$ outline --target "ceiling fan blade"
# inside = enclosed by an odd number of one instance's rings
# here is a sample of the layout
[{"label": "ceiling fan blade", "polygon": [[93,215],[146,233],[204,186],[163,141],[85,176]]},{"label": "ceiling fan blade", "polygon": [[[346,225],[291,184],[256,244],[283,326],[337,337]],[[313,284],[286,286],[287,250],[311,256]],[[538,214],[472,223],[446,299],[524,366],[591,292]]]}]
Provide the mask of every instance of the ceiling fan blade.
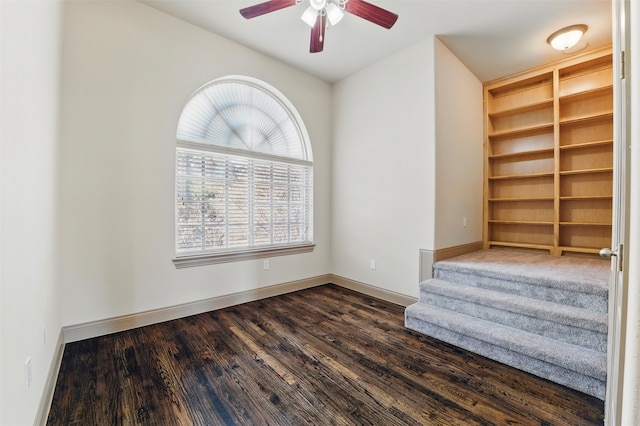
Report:
[{"label": "ceiling fan blade", "polygon": [[398,18],[398,15],[362,0],[348,0],[345,6],[346,11],[385,28],[389,29],[394,25]]},{"label": "ceiling fan blade", "polygon": [[325,32],[326,26],[326,15],[322,14],[318,14],[315,25],[311,30],[310,53],[317,53],[323,51]]},{"label": "ceiling fan blade", "polygon": [[296,0],[271,0],[244,8],[240,10],[240,13],[244,18],[249,19],[269,13],[275,11],[288,7],[292,6],[296,4]]}]

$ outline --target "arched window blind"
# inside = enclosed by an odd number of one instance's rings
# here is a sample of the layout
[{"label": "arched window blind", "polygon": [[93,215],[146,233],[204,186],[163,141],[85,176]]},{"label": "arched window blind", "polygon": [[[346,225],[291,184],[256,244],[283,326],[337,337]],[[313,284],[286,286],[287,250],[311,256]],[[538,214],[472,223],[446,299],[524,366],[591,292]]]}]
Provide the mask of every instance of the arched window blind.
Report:
[{"label": "arched window blind", "polygon": [[312,156],[307,132],[299,115],[291,103],[279,92],[265,83],[251,78],[234,76],[216,80],[205,85],[193,94],[184,108],[178,123],[176,157],[176,266],[186,266],[268,256],[284,253],[307,251],[313,248],[313,183]]}]

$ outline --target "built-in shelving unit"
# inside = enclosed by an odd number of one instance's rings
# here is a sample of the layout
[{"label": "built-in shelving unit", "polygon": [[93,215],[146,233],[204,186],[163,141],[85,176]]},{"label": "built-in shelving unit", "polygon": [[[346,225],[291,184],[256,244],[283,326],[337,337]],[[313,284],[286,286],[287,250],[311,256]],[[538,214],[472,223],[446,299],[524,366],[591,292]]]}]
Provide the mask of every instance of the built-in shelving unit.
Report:
[{"label": "built-in shelving unit", "polygon": [[484,87],[485,115],[485,221],[484,235],[485,247],[501,246],[544,250],[557,255],[569,253],[594,254],[601,248],[610,246],[611,233],[613,162],[613,112],[612,57],[610,48],[597,51],[514,76],[487,83]]}]

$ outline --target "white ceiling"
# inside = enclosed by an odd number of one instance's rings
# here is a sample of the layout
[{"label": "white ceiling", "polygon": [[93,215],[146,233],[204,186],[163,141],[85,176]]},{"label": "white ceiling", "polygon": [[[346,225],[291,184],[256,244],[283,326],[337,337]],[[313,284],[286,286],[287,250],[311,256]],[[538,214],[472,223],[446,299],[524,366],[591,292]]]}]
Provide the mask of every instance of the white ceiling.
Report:
[{"label": "white ceiling", "polygon": [[264,0],[140,0],[145,4],[275,58],[329,82],[335,82],[403,48],[434,34],[483,82],[568,57],[564,54],[553,50],[546,42],[548,35],[560,28],[574,24],[586,24],[589,28],[584,39],[590,44],[585,51],[611,43],[611,0],[368,0],[369,2],[399,14],[399,19],[390,31],[348,13],[337,26],[327,29],[323,53],[309,54],[310,28],[299,18],[308,4],[300,4],[249,20],[243,19],[238,10]]}]

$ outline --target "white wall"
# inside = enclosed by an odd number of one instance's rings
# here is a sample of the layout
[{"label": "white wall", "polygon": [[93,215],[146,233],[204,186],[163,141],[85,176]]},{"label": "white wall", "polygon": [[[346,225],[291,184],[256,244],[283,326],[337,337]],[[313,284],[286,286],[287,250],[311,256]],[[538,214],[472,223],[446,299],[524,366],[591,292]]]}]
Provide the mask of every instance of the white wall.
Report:
[{"label": "white wall", "polygon": [[[334,85],[333,113],[332,186],[332,269],[335,274],[401,294],[416,297],[418,292],[418,249],[433,247],[435,142],[433,72],[433,38],[429,38],[398,52]],[[376,270],[369,269],[371,259],[376,259]]]},{"label": "white wall", "polygon": [[[333,211],[332,264],[334,274],[412,297],[417,297],[419,276],[419,249],[433,250],[482,240],[482,84],[437,38],[428,38],[389,57],[335,84],[333,101],[332,198]],[[376,270],[370,270],[370,259],[376,259]],[[467,217],[467,228],[462,227],[463,217]]]},{"label": "white wall", "polygon": [[[330,273],[330,114],[330,85],[269,58],[137,2],[94,1],[66,3],[63,81],[63,108],[61,162],[61,264],[63,325],[72,325],[186,303]],[[176,124],[182,108],[191,94],[208,81],[228,74],[243,74],[261,79],[277,88],[297,106],[310,134],[314,159],[315,201],[315,252],[272,258],[268,272],[262,269],[262,260],[248,261],[176,270],[171,260],[174,255],[174,169]]]},{"label": "white wall", "polygon": [[[436,160],[435,233],[435,248],[440,249],[475,242],[482,240],[483,179],[483,126],[482,122],[483,106],[483,91],[482,84],[453,54],[437,37],[435,43]],[[466,217],[466,227],[462,224]]]},{"label": "white wall", "polygon": [[[23,2],[1,1],[0,6],[0,28],[1,34],[0,77],[0,164],[0,248],[0,425],[26,425],[33,424],[56,348],[61,325],[59,312],[56,258],[57,183],[60,83],[61,27],[62,4],[52,1]],[[32,382],[30,388],[26,388],[23,366],[27,357],[32,359]],[[42,342],[44,325],[47,342]]]}]

